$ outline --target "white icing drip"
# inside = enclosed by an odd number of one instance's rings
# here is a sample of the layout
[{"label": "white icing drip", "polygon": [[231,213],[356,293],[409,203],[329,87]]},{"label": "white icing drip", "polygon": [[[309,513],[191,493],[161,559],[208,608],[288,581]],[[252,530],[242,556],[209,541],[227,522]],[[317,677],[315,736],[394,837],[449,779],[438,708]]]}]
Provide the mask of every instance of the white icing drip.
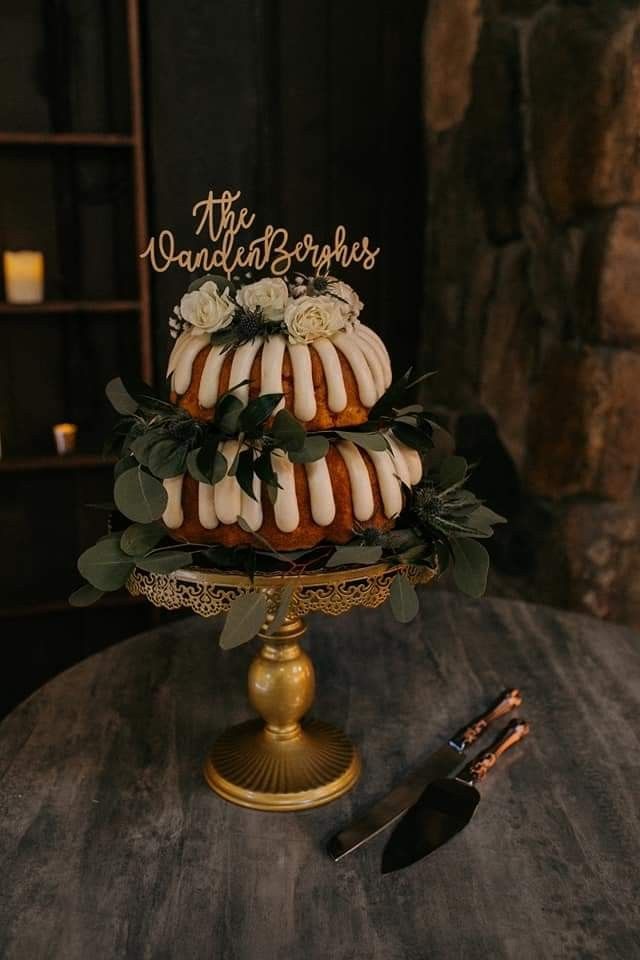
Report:
[{"label": "white icing drip", "polygon": [[184,394],[187,390],[191,381],[192,375],[193,364],[196,357],[201,350],[210,343],[210,339],[208,335],[190,336],[189,341],[179,355],[175,368],[174,376],[172,382],[173,389],[179,394]]},{"label": "white icing drip", "polygon": [[176,340],[168,360],[167,372],[166,374],[167,378],[174,372],[177,362],[182,351],[185,347],[190,338],[190,334],[188,331],[184,331]]},{"label": "white icing drip", "polygon": [[364,336],[360,336],[357,330],[353,333],[359,345],[372,373],[378,397],[382,396],[385,390],[385,375],[378,351],[374,344]]},{"label": "white icing drip", "polygon": [[283,454],[274,452],[271,456],[271,464],[276,473],[278,482],[282,488],[278,490],[273,508],[276,525],[281,532],[293,532],[299,524],[299,510],[295,486],[294,464]]},{"label": "white icing drip", "polygon": [[335,518],[336,509],[331,479],[325,457],[316,461],[305,464],[306,473],[309,492],[312,517],[315,523],[321,526],[327,526],[332,523]]},{"label": "white icing drip", "polygon": [[213,345],[209,353],[202,372],[199,389],[198,399],[199,405],[205,408],[210,408],[214,406],[217,400],[219,392],[219,384],[221,369],[228,354],[223,353],[223,345]]},{"label": "white icing drip", "polygon": [[313,346],[320,358],[323,368],[325,381],[327,386],[327,401],[329,409],[333,412],[340,412],[347,407],[347,397],[342,369],[337,351],[332,342],[326,338],[319,338],[313,342]]},{"label": "white icing drip", "polygon": [[407,446],[396,438],[389,434],[388,438],[392,446],[396,448],[403,458],[406,465],[409,479],[409,485],[413,486],[421,481],[423,473],[423,467],[421,457],[417,451]]},{"label": "white icing drip", "polygon": [[400,480],[407,486],[411,486],[408,464],[404,455],[392,434],[389,431],[386,435],[387,440],[391,448],[391,456],[395,467],[395,471]]},{"label": "white icing drip", "polygon": [[243,491],[241,497],[241,506],[240,515],[251,530],[256,531],[262,526],[263,520],[263,515],[261,501],[261,480],[254,474],[252,490],[256,499],[255,501]]},{"label": "white icing drip", "polygon": [[312,420],[316,413],[316,403],[312,372],[312,365],[309,347],[305,344],[287,344],[293,372],[294,392],[294,415],[303,422]]},{"label": "white icing drip", "polygon": [[376,471],[380,493],[386,518],[393,517],[400,513],[403,503],[401,484],[396,475],[394,460],[388,451],[373,451],[368,451]]},{"label": "white icing drip", "polygon": [[198,514],[200,523],[204,528],[209,530],[217,527],[219,522],[215,507],[215,489],[214,485],[203,483],[198,483]]},{"label": "white icing drip", "polygon": [[366,338],[378,349],[380,358],[385,374],[385,389],[392,383],[392,372],[390,360],[385,344],[377,334],[370,328],[360,323],[355,326],[361,336]]},{"label": "white icing drip", "polygon": [[[241,489],[235,477],[228,475],[214,485],[215,497],[215,510],[220,521],[225,524],[235,523],[241,510]],[[230,467],[238,449],[238,441],[230,440],[222,444],[220,451],[226,459]]]},{"label": "white icing drip", "polygon": [[[286,338],[281,335],[274,335],[264,345],[261,360],[261,385],[260,394],[283,393],[283,362],[286,345]],[[274,412],[278,411],[284,407],[284,397]]]},{"label": "white icing drip", "polygon": [[362,522],[370,519],[374,512],[374,500],[370,476],[362,455],[353,442],[349,441],[343,441],[336,444],[336,448],[341,455],[345,463],[349,477],[354,516],[357,520]]},{"label": "white icing drip", "polygon": [[182,491],[184,478],[184,474],[173,477],[163,480],[163,485],[167,493],[167,504],[162,517],[164,524],[170,529],[177,529],[182,525],[184,518],[182,506]]},{"label": "white icing drip", "polygon": [[360,344],[356,338],[351,335],[343,333],[338,333],[333,338],[333,343],[346,357],[351,367],[357,383],[360,399],[363,405],[367,407],[372,407],[378,398],[376,387],[368,364],[364,356]]},{"label": "white icing drip", "polygon": [[[231,388],[245,380],[250,378],[251,370],[255,357],[263,342],[261,338],[256,337],[253,341],[242,345],[237,348],[234,354],[229,379],[229,387]],[[250,383],[234,388],[232,393],[244,404],[248,403]]]}]

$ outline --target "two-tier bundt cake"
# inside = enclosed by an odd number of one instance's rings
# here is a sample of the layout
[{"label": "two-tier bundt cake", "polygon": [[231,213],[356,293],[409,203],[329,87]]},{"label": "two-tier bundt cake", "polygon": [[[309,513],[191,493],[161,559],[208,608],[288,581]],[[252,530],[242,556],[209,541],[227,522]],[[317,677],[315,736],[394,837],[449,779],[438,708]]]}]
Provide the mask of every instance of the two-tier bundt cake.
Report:
[{"label": "two-tier bundt cake", "polygon": [[[387,433],[388,449],[366,449],[344,436],[335,435],[368,422],[369,412],[392,382],[388,352],[377,334],[358,320],[362,303],[349,285],[329,278],[300,278],[290,285],[274,277],[237,287],[210,278],[185,295],[170,322],[177,339],[168,363],[172,402],[203,422],[213,419],[218,399],[230,390],[243,404],[265,394],[283,394],[276,411],[285,407],[309,433],[325,431],[331,444],[325,456],[308,463],[292,462],[284,451],[274,448],[269,455],[280,487],[274,499],[256,475],[253,480],[254,500],[229,473],[214,485],[197,481],[188,472],[163,480],[169,500],[162,520],[175,538],[194,542],[233,545],[254,542],[253,530],[278,550],[306,549],[324,540],[334,543],[348,543],[358,527],[390,528],[404,505],[403,487],[417,484],[423,473],[419,454]],[[244,447],[241,437],[223,442],[220,450],[230,465]]]}]

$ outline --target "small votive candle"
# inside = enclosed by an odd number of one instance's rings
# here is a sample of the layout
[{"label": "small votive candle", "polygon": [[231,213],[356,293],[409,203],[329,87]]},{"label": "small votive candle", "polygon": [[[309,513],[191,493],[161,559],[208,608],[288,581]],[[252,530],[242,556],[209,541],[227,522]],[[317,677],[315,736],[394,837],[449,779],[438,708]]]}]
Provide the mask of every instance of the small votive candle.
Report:
[{"label": "small votive candle", "polygon": [[6,250],[3,255],[5,294],[7,302],[17,304],[33,304],[42,302],[44,298],[44,257],[42,252],[33,250],[11,251]]},{"label": "small votive candle", "polygon": [[60,455],[66,455],[74,452],[76,447],[77,431],[78,429],[76,424],[68,423],[60,423],[53,426],[53,430],[57,453]]}]

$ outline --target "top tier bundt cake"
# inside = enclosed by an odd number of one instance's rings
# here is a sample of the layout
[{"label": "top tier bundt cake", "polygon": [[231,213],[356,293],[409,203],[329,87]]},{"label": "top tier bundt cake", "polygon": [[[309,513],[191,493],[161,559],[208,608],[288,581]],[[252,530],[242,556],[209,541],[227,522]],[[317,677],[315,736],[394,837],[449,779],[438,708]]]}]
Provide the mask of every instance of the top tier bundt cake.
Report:
[{"label": "top tier bundt cake", "polygon": [[[302,424],[307,434],[325,431],[330,444],[324,455],[310,462],[294,462],[282,449],[271,449],[270,460],[279,485],[274,498],[256,474],[253,478],[253,498],[239,483],[231,466],[225,477],[214,484],[200,482],[187,472],[164,480],[169,500],[162,520],[176,539],[230,545],[255,542],[254,530],[277,550],[307,549],[324,540],[334,543],[347,543],[359,527],[389,528],[404,505],[403,486],[415,485],[423,476],[420,455],[388,432],[382,449],[367,449],[340,433],[368,422],[369,412],[391,384],[391,369],[387,350],[377,334],[358,320],[363,304],[350,286],[332,278],[297,278],[291,285],[279,278],[268,278],[240,285],[209,277],[193,285],[176,308],[170,322],[176,341],[168,363],[172,402],[199,420],[212,421],[219,399],[229,391],[245,405],[257,396],[283,394],[273,414],[285,408]],[[238,454],[247,449],[241,437],[225,440],[220,449],[228,465],[237,464]]]}]

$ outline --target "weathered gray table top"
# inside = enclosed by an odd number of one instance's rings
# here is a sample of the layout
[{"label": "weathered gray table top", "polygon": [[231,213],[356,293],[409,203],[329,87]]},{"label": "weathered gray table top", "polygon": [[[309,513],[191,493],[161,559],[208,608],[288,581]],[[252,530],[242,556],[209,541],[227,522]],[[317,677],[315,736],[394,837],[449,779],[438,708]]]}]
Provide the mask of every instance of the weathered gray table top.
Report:
[{"label": "weathered gray table top", "polygon": [[[421,620],[399,628],[385,611],[357,610],[337,620],[312,618],[309,641],[319,677],[315,715],[344,725],[364,752],[365,774],[352,794],[326,807],[298,814],[260,814],[224,803],[204,785],[199,767],[209,744],[221,729],[248,716],[244,687],[249,648],[220,652],[214,623],[193,618],[132,639],[87,660],[49,683],[7,719],[0,730],[0,948],[2,960],[105,960],[154,958],[249,960],[438,960],[588,958],[629,960],[640,955],[638,870],[640,642],[636,633],[587,619],[518,603],[486,600],[473,604],[441,591],[423,592]],[[520,713],[532,722],[533,734],[507,757],[482,786],[483,799],[473,823],[449,845],[407,871],[380,876],[381,839],[335,865],[324,853],[324,842],[334,830],[384,792],[443,738],[507,686],[520,685],[526,698]]]}]

